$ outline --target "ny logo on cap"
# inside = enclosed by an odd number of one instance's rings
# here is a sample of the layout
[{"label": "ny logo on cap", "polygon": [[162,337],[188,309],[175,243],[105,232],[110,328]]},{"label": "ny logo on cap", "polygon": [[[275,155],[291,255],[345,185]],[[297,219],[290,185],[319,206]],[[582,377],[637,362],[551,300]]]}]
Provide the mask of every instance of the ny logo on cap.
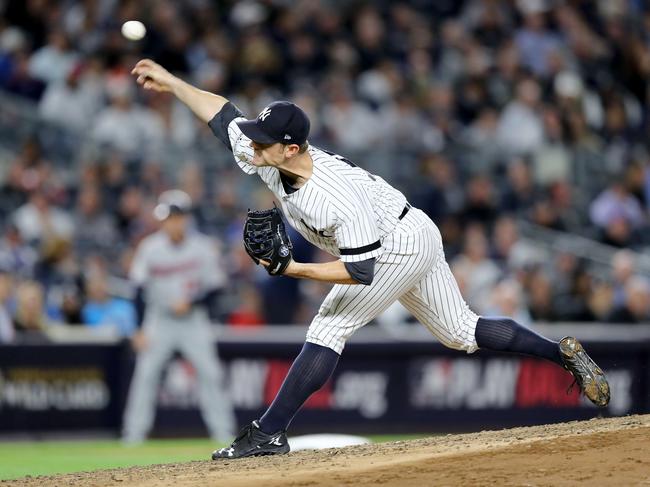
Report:
[{"label": "ny logo on cap", "polygon": [[267,107],[259,114],[258,118],[262,120],[263,121],[270,115],[271,111],[272,110],[268,107]]}]

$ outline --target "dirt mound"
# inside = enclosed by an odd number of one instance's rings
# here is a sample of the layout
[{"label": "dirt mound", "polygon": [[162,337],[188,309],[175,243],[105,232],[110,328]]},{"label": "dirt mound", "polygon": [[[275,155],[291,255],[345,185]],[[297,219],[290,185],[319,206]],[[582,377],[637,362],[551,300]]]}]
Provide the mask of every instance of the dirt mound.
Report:
[{"label": "dirt mound", "polygon": [[235,487],[250,486],[276,487],[359,486],[370,485],[393,486],[528,485],[552,486],[584,484],[597,485],[650,485],[650,415],[604,419],[439,437],[417,440],[316,451],[302,451],[279,457],[266,457],[224,462],[203,461],[24,479],[0,484],[22,486],[167,486],[181,487],[206,485]]}]

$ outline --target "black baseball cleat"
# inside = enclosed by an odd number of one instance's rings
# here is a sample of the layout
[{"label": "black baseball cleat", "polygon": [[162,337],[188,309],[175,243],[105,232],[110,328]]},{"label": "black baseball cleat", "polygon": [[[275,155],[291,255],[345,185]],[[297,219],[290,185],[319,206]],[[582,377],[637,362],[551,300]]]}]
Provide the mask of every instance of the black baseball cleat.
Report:
[{"label": "black baseball cleat", "polygon": [[580,388],[587,398],[591,400],[594,404],[600,407],[606,407],[610,400],[610,389],[606,378],[603,372],[588,355],[578,340],[573,337],[564,337],[559,343],[559,349],[561,358],[565,368],[573,375]]},{"label": "black baseball cleat", "polygon": [[260,430],[258,421],[254,421],[243,429],[228,448],[222,448],[213,452],[212,457],[213,460],[226,459],[234,459],[255,456],[282,454],[287,454],[290,450],[285,430],[274,434],[267,434]]}]

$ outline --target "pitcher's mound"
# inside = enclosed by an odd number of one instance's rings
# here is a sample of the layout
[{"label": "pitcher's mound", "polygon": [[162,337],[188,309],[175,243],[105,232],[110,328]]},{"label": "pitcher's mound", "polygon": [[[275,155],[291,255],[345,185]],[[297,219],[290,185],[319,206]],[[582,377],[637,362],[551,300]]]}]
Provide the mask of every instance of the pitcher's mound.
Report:
[{"label": "pitcher's mound", "polygon": [[650,415],[604,419],[439,437],[417,440],[315,451],[303,451],[277,457],[266,457],[218,462],[206,461],[111,470],[15,481],[15,485],[26,486],[168,486],[179,487],[208,485],[233,487],[340,486],[456,486],[460,485],[485,486],[506,486],[617,485],[650,485]]}]

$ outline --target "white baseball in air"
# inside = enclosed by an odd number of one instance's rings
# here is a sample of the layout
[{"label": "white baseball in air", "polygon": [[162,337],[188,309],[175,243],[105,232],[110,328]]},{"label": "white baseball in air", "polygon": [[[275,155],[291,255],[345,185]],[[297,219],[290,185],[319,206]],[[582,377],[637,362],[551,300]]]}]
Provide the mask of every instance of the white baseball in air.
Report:
[{"label": "white baseball in air", "polygon": [[146,33],[146,29],[145,25],[141,22],[136,20],[131,20],[125,22],[122,26],[121,31],[124,37],[130,40],[135,41],[142,39]]}]

